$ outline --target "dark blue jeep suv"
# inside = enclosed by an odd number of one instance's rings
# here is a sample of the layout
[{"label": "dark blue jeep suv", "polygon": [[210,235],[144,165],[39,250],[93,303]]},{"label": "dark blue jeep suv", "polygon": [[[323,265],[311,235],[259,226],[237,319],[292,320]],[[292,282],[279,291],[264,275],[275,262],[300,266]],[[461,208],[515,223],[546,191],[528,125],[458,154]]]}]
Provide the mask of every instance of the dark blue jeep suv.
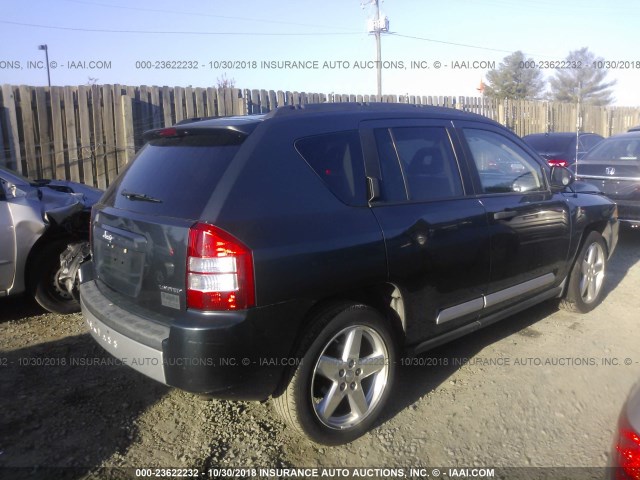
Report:
[{"label": "dark blue jeep suv", "polygon": [[[147,144],[92,209],[92,260],[81,269],[81,307],[92,334],[105,349],[140,372],[168,385],[218,398],[263,400],[271,397],[287,422],[319,443],[334,444],[350,441],[369,430],[392,394],[395,367],[401,352],[419,353],[500,320],[544,300],[558,298],[565,307],[586,313],[601,302],[607,261],[617,244],[618,223],[615,203],[596,193],[578,193],[569,170],[550,166],[514,134],[487,118],[450,109],[387,104],[333,104],[280,108],[268,115],[207,119],[147,132]],[[518,168],[496,169],[504,163]]]}]

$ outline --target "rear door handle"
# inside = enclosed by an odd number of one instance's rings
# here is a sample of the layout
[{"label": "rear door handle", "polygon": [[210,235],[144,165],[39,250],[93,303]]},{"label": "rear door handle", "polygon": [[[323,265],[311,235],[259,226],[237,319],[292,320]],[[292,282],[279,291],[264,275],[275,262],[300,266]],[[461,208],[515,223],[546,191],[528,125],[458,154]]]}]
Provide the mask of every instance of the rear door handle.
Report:
[{"label": "rear door handle", "polygon": [[381,192],[380,191],[380,182],[378,178],[371,176],[367,176],[368,187],[369,193],[369,202],[380,199]]},{"label": "rear door handle", "polygon": [[502,210],[504,211],[495,212],[493,215],[495,220],[500,220],[509,219],[514,217],[517,215],[517,211],[513,210]]}]

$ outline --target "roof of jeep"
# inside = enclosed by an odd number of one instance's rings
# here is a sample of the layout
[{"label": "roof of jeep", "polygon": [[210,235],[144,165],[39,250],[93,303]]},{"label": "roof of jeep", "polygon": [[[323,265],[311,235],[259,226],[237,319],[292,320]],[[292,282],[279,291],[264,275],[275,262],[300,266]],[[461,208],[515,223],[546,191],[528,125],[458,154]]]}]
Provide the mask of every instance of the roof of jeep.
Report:
[{"label": "roof of jeep", "polygon": [[325,103],[323,104],[309,104],[298,106],[286,106],[280,107],[266,114],[224,117],[215,117],[200,119],[185,120],[175,126],[181,129],[216,129],[225,128],[248,134],[261,122],[273,119],[285,119],[290,118],[294,121],[300,118],[309,116],[330,118],[347,115],[361,118],[362,120],[380,118],[398,118],[398,116],[406,118],[437,118],[451,120],[479,120],[499,125],[488,118],[480,115],[450,108],[420,105],[392,103]]}]

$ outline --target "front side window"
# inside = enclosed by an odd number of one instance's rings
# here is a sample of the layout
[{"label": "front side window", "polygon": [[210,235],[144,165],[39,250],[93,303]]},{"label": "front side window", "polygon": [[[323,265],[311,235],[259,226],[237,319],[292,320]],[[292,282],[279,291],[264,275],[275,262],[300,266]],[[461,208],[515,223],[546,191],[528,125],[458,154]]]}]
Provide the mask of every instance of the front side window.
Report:
[{"label": "front side window", "polygon": [[476,129],[464,129],[463,132],[479,174],[483,193],[519,193],[535,191],[541,191],[546,189],[543,179],[542,167],[518,145],[506,137],[494,132]]}]

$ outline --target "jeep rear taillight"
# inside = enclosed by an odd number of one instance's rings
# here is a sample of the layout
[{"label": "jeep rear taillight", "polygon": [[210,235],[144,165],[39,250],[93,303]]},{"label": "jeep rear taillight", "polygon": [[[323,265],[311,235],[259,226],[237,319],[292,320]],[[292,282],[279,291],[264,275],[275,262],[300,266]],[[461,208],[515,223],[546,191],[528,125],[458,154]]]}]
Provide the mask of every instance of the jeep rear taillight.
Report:
[{"label": "jeep rear taillight", "polygon": [[255,302],[255,291],[252,253],[248,248],[235,238],[221,229],[208,224],[199,223],[190,228],[187,263],[187,307],[200,310],[218,311],[243,309],[253,306]]}]

